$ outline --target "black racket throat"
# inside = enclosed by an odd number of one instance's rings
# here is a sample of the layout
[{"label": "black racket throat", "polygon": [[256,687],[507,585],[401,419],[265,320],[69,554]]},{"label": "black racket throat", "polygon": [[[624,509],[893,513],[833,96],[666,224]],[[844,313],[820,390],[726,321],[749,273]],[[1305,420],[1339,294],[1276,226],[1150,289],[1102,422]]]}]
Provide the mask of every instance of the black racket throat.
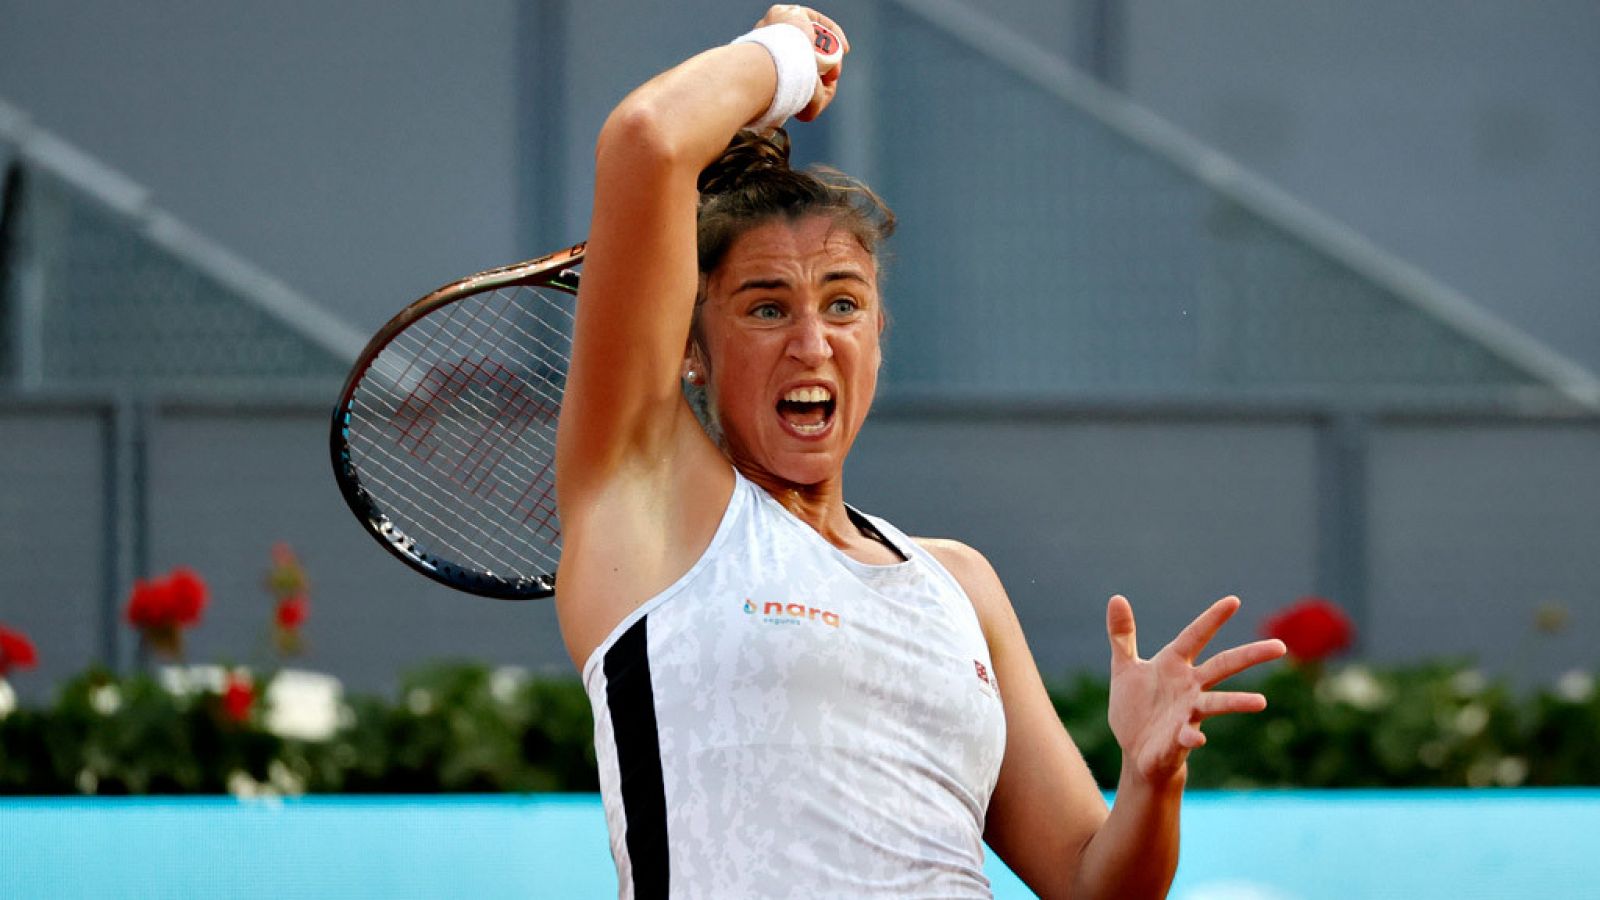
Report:
[{"label": "black racket throat", "polygon": [[363,528],[389,552],[416,571],[448,587],[486,597],[516,600],[552,597],[561,542],[554,492],[555,429],[570,358],[571,327],[585,245],[580,244],[537,259],[486,271],[447,285],[412,303],[385,324],[362,351],[341,392],[329,435],[332,463],[341,494]]}]

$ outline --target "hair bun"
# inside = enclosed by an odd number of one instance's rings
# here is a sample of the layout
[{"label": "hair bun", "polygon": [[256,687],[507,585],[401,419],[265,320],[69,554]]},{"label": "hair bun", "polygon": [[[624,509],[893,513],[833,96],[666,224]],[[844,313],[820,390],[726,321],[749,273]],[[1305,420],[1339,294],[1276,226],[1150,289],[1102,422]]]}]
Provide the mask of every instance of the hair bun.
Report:
[{"label": "hair bun", "polygon": [[768,136],[747,130],[740,131],[730,142],[724,153],[701,172],[696,182],[701,195],[715,195],[736,191],[750,181],[770,172],[789,172],[790,142],[787,133],[779,127]]}]

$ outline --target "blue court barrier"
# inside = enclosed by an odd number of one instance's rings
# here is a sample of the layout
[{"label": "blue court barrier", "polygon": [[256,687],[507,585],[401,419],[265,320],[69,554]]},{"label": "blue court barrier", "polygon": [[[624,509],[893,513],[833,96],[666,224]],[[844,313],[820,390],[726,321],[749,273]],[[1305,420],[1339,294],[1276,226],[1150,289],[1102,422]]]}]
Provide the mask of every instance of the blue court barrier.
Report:
[{"label": "blue court barrier", "polygon": [[[228,798],[0,798],[0,896],[33,898],[542,898],[614,898],[616,887],[601,808],[594,795],[338,796],[243,800]],[[1182,860],[1172,900],[1349,900],[1353,898],[1600,898],[1600,790],[1485,790],[1191,792],[1185,801]],[[997,899],[1032,897],[1031,893],[991,855],[988,866]]]}]

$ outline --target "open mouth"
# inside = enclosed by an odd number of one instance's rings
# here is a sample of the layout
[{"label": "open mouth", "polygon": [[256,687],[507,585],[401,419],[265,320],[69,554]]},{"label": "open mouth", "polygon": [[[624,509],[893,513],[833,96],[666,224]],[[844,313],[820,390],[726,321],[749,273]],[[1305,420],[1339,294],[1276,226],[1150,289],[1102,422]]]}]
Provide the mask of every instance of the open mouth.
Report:
[{"label": "open mouth", "polygon": [[813,385],[791,389],[784,394],[777,404],[777,411],[780,417],[792,431],[803,437],[817,436],[827,431],[831,424],[835,408],[835,399],[831,390],[822,386]]}]

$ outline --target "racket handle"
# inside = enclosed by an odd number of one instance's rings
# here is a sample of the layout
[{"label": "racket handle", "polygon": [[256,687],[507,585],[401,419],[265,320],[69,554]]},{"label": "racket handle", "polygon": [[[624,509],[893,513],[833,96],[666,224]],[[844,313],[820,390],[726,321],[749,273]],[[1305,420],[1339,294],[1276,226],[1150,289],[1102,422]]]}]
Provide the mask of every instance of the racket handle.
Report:
[{"label": "racket handle", "polygon": [[813,45],[816,53],[819,73],[827,73],[837,66],[842,59],[844,47],[839,37],[822,24],[813,22],[814,36]]}]

